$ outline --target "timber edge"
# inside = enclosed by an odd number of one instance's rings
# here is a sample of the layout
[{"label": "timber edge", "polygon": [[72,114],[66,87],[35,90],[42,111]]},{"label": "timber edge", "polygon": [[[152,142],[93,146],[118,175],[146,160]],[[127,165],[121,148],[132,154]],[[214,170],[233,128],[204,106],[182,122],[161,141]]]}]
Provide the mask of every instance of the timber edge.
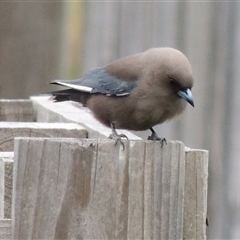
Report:
[{"label": "timber edge", "polygon": [[[83,239],[95,238],[150,239],[206,239],[207,190],[208,168],[208,151],[187,148],[180,141],[170,141],[162,149],[159,142],[144,141],[137,136],[127,131],[120,132],[129,136],[130,141],[124,141],[127,150],[123,151],[121,145],[114,146],[114,141],[107,139],[111,131],[93,118],[88,110],[72,103],[54,103],[48,100],[49,97],[33,97],[29,100],[0,100],[0,128],[2,133],[0,137],[0,165],[2,190],[0,194],[0,239],[32,239],[32,237],[58,239],[64,236],[66,240],[79,237]],[[71,189],[72,182],[67,180],[63,185],[63,192],[59,192],[54,195],[46,195],[46,187],[51,185],[39,181],[33,176],[41,176],[49,183],[56,184],[52,191],[60,184],[53,179],[47,172],[56,169],[69,179],[81,173],[84,186],[74,186],[79,190],[83,192],[83,196],[72,199],[69,203],[73,210],[78,216],[67,216],[72,219],[65,222],[67,215],[55,214],[61,210],[65,210],[65,203],[60,201],[57,209],[50,209],[43,203],[46,199],[50,202],[54,202],[56,197],[63,200],[66,193],[71,195],[76,191]],[[27,192],[22,196],[24,186],[28,188],[28,184],[40,191],[34,195],[38,200],[33,204],[27,200],[32,192]],[[108,213],[100,210],[108,208],[113,209],[114,220],[110,215],[105,215],[109,220],[103,221],[98,217]],[[52,158],[58,165],[54,166],[46,162],[45,168],[39,168],[39,162],[43,162]],[[76,156],[79,155],[84,156],[82,166],[85,171],[79,170]],[[42,213],[51,221],[50,230],[41,219]],[[68,229],[63,229],[57,225],[51,225],[53,222],[68,225]],[[67,156],[69,165],[62,169],[59,163],[63,163]],[[75,209],[73,201],[78,199],[81,203],[80,208]],[[65,172],[64,168],[71,169],[73,165],[77,172]],[[23,171],[27,166],[39,172]],[[112,179],[102,172],[107,172],[116,177]],[[86,165],[86,159],[91,159],[92,166]],[[79,224],[79,229],[72,226],[74,222]],[[84,221],[85,225],[78,221],[79,216]],[[21,208],[29,204],[34,208]],[[23,179],[32,179],[29,184]],[[60,151],[70,153],[61,155]],[[37,217],[33,219],[32,210]],[[83,209],[87,209],[88,214],[84,213]],[[56,179],[62,179],[60,174]],[[118,205],[111,205],[114,201]],[[32,159],[31,163],[26,159]],[[89,175],[89,171],[95,173]],[[93,233],[88,229],[94,229]]]}]

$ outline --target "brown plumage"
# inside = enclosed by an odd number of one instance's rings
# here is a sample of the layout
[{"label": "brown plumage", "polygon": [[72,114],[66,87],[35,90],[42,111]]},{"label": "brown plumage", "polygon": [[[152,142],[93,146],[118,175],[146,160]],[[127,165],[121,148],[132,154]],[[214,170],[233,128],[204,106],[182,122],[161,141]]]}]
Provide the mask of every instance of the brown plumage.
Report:
[{"label": "brown plumage", "polygon": [[183,112],[188,101],[192,106],[194,105],[191,90],[193,83],[193,79],[191,65],[185,56],[178,50],[171,48],[153,48],[143,52],[128,56],[115,61],[104,67],[91,70],[86,76],[81,79],[68,81],[56,80],[52,83],[68,87],[71,89],[53,92],[52,93],[56,101],[60,101],[71,100],[80,102],[90,109],[98,120],[113,130],[113,137],[119,137],[114,129],[143,130],[149,129],[153,132],[149,139],[156,140],[160,140],[152,127],[176,116]]}]

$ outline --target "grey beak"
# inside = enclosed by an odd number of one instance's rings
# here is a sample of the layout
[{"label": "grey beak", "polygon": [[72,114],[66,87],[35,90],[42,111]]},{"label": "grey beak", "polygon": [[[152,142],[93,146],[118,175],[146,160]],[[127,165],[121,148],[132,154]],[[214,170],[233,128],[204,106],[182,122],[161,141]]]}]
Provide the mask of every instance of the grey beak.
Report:
[{"label": "grey beak", "polygon": [[185,100],[194,107],[194,105],[193,96],[191,91],[189,88],[185,90],[181,90],[177,92],[178,95]]}]

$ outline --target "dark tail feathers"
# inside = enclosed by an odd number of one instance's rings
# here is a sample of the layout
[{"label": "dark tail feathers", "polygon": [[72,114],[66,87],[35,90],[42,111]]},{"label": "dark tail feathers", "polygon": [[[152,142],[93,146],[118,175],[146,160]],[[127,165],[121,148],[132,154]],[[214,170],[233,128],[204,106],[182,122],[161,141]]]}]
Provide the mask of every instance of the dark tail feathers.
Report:
[{"label": "dark tail feathers", "polygon": [[83,103],[81,104],[86,105],[88,99],[90,98],[91,94],[86,92],[82,92],[72,89],[65,89],[67,90],[62,90],[50,92],[50,93],[53,97],[53,100],[56,102],[69,101],[73,101]]}]

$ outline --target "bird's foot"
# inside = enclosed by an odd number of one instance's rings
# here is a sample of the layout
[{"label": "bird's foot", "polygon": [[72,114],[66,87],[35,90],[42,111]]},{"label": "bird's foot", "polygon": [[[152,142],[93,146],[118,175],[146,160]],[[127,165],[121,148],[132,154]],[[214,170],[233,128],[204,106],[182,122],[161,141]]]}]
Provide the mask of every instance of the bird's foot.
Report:
[{"label": "bird's foot", "polygon": [[167,140],[164,138],[160,138],[155,131],[151,128],[152,129],[150,129],[152,133],[151,136],[148,137],[148,140],[156,141],[160,141],[161,142],[161,146],[162,148],[164,144],[167,144]]},{"label": "bird's foot", "polygon": [[112,130],[112,134],[109,135],[109,138],[115,140],[115,144],[113,145],[116,145],[119,141],[120,143],[123,147],[123,151],[125,149],[124,142],[123,144],[122,138],[124,138],[128,139],[128,137],[124,134],[118,134],[116,131],[114,123],[110,123],[112,124],[110,125]]},{"label": "bird's foot", "polygon": [[125,147],[124,144],[122,140],[122,138],[124,138],[128,139],[128,137],[124,134],[117,134],[116,130],[115,132],[114,132],[108,136],[110,137],[108,138],[115,140],[115,144],[113,145],[115,145],[119,142],[122,146],[124,151]]}]

